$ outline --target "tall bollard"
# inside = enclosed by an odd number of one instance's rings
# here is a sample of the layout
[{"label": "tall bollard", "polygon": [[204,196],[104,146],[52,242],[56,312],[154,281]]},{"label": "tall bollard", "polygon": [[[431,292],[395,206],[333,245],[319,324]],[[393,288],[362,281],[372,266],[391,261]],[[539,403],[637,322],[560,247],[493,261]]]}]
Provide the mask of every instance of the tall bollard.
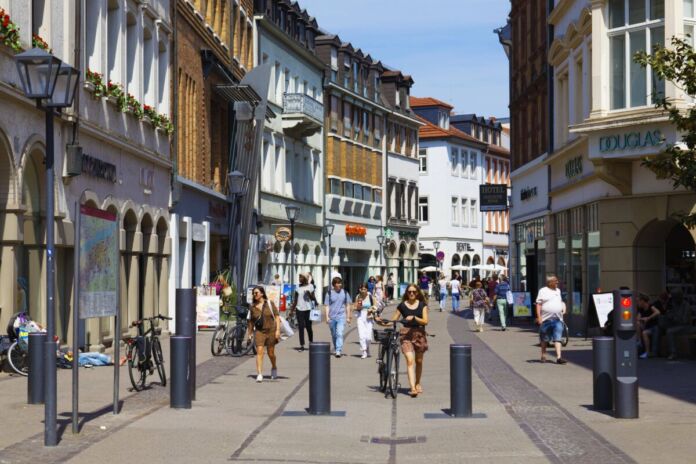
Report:
[{"label": "tall bollard", "polygon": [[593,407],[597,410],[612,410],[613,406],[613,385],[615,377],[614,348],[614,337],[594,337],[592,342],[593,350]]},{"label": "tall bollard", "polygon": [[170,408],[181,409],[191,409],[191,390],[189,384],[189,369],[190,351],[192,338],[177,335],[170,338],[171,377],[170,386]]},{"label": "tall bollard", "polygon": [[451,405],[449,415],[455,417],[472,417],[472,380],[471,371],[472,367],[471,354],[471,345],[466,345],[450,344],[450,389]]},{"label": "tall bollard", "polygon": [[40,332],[29,333],[28,346],[28,361],[29,365],[28,380],[28,395],[27,404],[44,404],[45,400],[45,353],[44,349],[46,338],[46,333]]},{"label": "tall bollard", "polygon": [[191,337],[191,346],[189,352],[189,365],[190,371],[188,380],[191,392],[190,396],[192,400],[196,400],[196,297],[196,289],[180,288],[176,290],[176,335]]},{"label": "tall bollard", "polygon": [[331,413],[330,370],[330,344],[327,342],[315,342],[310,343],[309,354],[309,404],[308,413],[314,415],[328,415]]}]

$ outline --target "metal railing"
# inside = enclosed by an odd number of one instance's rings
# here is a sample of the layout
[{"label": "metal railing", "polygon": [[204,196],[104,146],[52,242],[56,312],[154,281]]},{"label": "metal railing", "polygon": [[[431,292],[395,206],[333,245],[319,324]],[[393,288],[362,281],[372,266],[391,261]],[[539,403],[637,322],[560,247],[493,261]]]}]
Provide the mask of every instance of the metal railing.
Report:
[{"label": "metal railing", "polygon": [[305,94],[297,93],[286,93],[283,97],[283,114],[304,114],[322,123],[324,111],[323,105],[318,101]]}]

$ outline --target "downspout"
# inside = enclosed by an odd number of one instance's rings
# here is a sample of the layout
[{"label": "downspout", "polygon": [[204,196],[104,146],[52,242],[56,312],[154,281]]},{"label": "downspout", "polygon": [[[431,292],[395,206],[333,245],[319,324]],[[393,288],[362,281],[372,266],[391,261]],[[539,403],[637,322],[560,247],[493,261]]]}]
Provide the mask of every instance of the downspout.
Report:
[{"label": "downspout", "polygon": [[171,154],[172,162],[171,189],[172,193],[171,204],[172,208],[178,202],[180,194],[176,187],[178,174],[178,141],[180,134],[178,128],[178,105],[179,97],[177,89],[179,80],[178,69],[178,47],[177,6],[178,0],[172,0],[170,6],[171,11],[173,35],[172,80],[171,93],[172,97],[171,117],[173,126],[175,131],[175,135],[171,140]]},{"label": "downspout", "polygon": [[[74,58],[74,68],[79,69],[80,68],[81,46],[81,31],[82,1],[80,0],[75,2],[75,15]],[[79,141],[79,132],[78,134],[80,117],[80,88],[75,92],[74,101],[74,115],[75,119],[72,125],[72,138],[71,145],[77,145]]]},{"label": "downspout", "polygon": [[[546,153],[551,154],[554,150],[554,132],[555,128],[554,123],[554,69],[546,59],[545,63],[547,67],[547,96],[548,104],[547,109],[548,131],[547,148]],[[550,48],[554,37],[554,26],[551,24],[547,24],[547,30],[546,51],[545,56],[548,57]],[[546,11],[546,17],[547,21],[554,7],[554,0],[547,0]],[[547,169],[547,185],[551,186],[551,172],[550,165]],[[547,193],[547,210],[551,211],[551,198]]]}]

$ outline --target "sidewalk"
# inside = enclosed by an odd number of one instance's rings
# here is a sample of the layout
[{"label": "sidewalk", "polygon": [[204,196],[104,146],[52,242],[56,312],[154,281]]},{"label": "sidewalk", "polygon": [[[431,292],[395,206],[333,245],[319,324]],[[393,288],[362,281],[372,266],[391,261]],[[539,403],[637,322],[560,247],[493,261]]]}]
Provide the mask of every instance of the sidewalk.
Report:
[{"label": "sidewalk", "polygon": [[[57,449],[42,448],[43,406],[25,406],[26,384],[23,379],[0,380],[0,407],[13,422],[0,436],[0,463],[35,462],[109,463],[122,461],[126,455],[146,457],[150,462],[225,462],[379,463],[466,462],[516,463],[565,462],[648,462],[668,459],[672,462],[692,462],[696,448],[691,437],[696,430],[693,362],[641,361],[641,420],[619,420],[588,408],[592,401],[590,341],[572,340],[566,352],[569,365],[539,364],[536,333],[525,326],[506,331],[488,330],[481,334],[471,332],[468,319],[438,311],[434,302],[428,330],[431,334],[423,378],[424,394],[415,399],[409,398],[404,362],[400,374],[402,390],[395,401],[376,391],[377,373],[375,358],[360,359],[355,324],[349,326],[344,358],[331,358],[332,411],[345,411],[345,416],[317,417],[303,414],[308,404],[308,354],[295,351],[297,335],[278,345],[279,379],[256,384],[253,358],[209,358],[209,333],[198,334],[199,363],[197,400],[191,410],[170,410],[167,389],[157,388],[125,397],[122,414],[114,417],[109,410],[87,421],[80,435],[74,438],[68,429]],[[473,388],[474,412],[486,417],[472,419],[429,419],[424,416],[449,407],[449,344],[454,341],[472,344],[474,365]],[[110,405],[111,369],[81,370],[82,411],[97,411]],[[69,412],[69,371],[61,371],[59,411]],[[326,323],[315,324],[315,341],[330,340]],[[122,388],[128,385],[127,370],[122,369]],[[263,364],[267,377],[271,370],[267,358]]]}]

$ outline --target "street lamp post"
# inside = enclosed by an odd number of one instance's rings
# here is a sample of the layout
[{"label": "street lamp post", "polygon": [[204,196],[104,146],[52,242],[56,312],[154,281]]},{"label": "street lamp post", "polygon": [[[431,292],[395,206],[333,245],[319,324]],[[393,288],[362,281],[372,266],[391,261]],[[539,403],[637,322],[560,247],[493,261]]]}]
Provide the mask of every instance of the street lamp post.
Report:
[{"label": "street lamp post", "polygon": [[[231,198],[233,212],[230,216],[231,223],[229,240],[231,246],[234,239],[234,259],[236,274],[237,305],[241,307],[243,300],[243,294],[242,290],[243,282],[243,278],[241,268],[241,237],[239,237],[238,228],[240,221],[237,220],[240,199],[248,193],[249,178],[239,171],[234,171],[227,174],[229,194]],[[233,230],[237,232],[235,237],[231,236]],[[232,259],[228,260],[232,263]]]},{"label": "street lamp post", "polygon": [[295,228],[295,222],[300,211],[299,207],[292,205],[285,206],[286,212],[287,217],[290,222],[291,228],[291,250],[290,248],[291,256],[290,283],[291,293],[290,301],[290,305],[292,305],[294,299],[295,259],[294,253],[295,235],[294,226]]},{"label": "street lamp post", "polygon": [[380,251],[380,274],[381,272],[381,268],[383,264],[383,247],[386,237],[381,234],[377,236],[377,240],[379,245]]},{"label": "street lamp post", "polygon": [[26,97],[36,100],[38,106],[45,111],[46,151],[45,157],[46,179],[46,325],[47,335],[45,345],[45,399],[44,442],[45,446],[57,446],[57,396],[56,359],[57,343],[54,339],[55,331],[54,283],[55,277],[54,196],[54,109],[66,108],[72,106],[79,79],[79,71],[47,52],[39,48],[34,48],[15,56],[16,66],[24,93]]},{"label": "street lamp post", "polygon": [[[436,256],[435,254],[436,260],[436,268],[439,272],[440,268],[440,261],[438,258],[438,251],[440,246],[440,242],[436,240],[436,241],[433,242],[433,246],[435,250]],[[439,274],[438,277],[439,279]]]},{"label": "street lamp post", "polygon": [[332,260],[332,249],[331,238],[334,231],[334,224],[326,223],[323,230],[325,235],[328,239],[328,286],[329,296],[332,286],[331,282]]}]

